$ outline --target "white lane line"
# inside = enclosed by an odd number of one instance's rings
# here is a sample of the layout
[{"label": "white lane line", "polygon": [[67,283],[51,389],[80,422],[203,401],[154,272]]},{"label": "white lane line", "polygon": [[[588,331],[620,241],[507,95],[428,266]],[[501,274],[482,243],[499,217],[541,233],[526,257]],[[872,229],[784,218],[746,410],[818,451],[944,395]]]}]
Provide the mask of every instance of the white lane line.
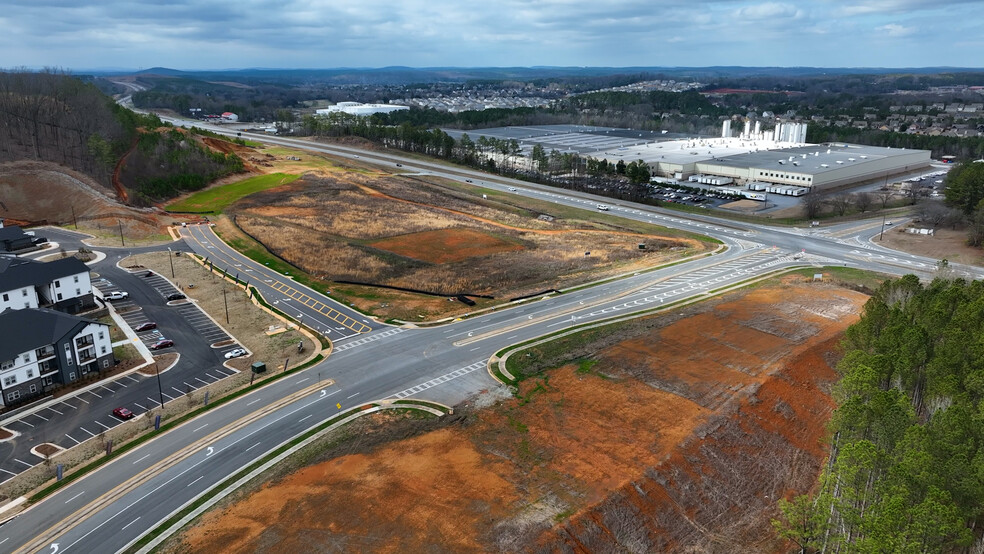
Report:
[{"label": "white lane line", "polygon": [[297,422],[302,422],[311,417],[313,417],[313,414],[309,414],[309,415],[302,418]]},{"label": "white lane line", "polygon": [[7,473],[13,476],[19,475],[18,474],[7,470],[2,468],[0,468],[0,471]]},{"label": "white lane line", "polygon": [[247,448],[244,452],[246,452],[257,446],[258,446],[262,443],[259,442]]},{"label": "white lane line", "polygon": [[64,503],[67,504],[73,500],[74,500],[84,494],[85,491],[83,491],[79,493],[65,501]]},{"label": "white lane line", "polygon": [[147,408],[146,408],[138,403],[134,402],[134,405],[143,410],[147,411]]},{"label": "white lane line", "polygon": [[34,466],[26,462],[22,461],[18,459],[14,459],[14,461],[18,462],[30,468]]},{"label": "white lane line", "polygon": [[30,414],[41,419],[45,421],[49,421],[49,419],[39,415],[38,413],[33,413],[35,414]]},{"label": "white lane line", "polygon": [[126,525],[121,528],[122,531],[142,518],[139,516]]},{"label": "white lane line", "polygon": [[77,440],[70,436],[71,435],[65,434],[65,436],[72,440],[76,445],[81,443]]},{"label": "white lane line", "polygon": [[134,465],[142,461],[151,455],[149,454],[146,455],[132,462]]},{"label": "white lane line", "polygon": [[65,415],[61,412],[57,412],[59,411],[55,410],[49,406],[50,407],[46,408],[54,412],[59,415]]},{"label": "white lane line", "polygon": [[96,435],[83,427],[81,427],[79,428],[91,436],[89,437],[93,437]]},{"label": "white lane line", "polygon": [[102,423],[97,420],[97,421],[94,422],[101,426],[105,429],[108,430],[112,428]]},{"label": "white lane line", "polygon": [[295,384],[300,384],[310,379],[310,377],[306,377],[308,378],[305,378],[296,382]]},{"label": "white lane line", "polygon": [[72,405],[67,403],[63,401],[61,401],[60,404],[63,404],[73,409],[78,409],[77,407],[73,406]]},{"label": "white lane line", "polygon": [[107,390],[111,393],[114,393],[117,392],[103,385],[100,385],[100,387]]},{"label": "white lane line", "polygon": [[200,476],[200,477],[196,479],[187,485],[185,486],[188,487],[189,487],[193,485],[199,481],[204,478],[204,476]]},{"label": "white lane line", "polygon": [[252,401],[251,401],[246,404],[246,406],[249,406],[260,401],[262,399],[256,399]]},{"label": "white lane line", "polygon": [[101,398],[103,397],[95,393],[90,390],[88,391],[86,391],[86,392],[95,396],[99,398]]},{"label": "white lane line", "polygon": [[347,397],[347,399],[349,399],[354,398],[354,397],[359,395],[360,393],[357,392]]},{"label": "white lane line", "polygon": [[21,423],[28,426],[33,428],[35,426],[22,420],[17,420],[11,423]]},{"label": "white lane line", "polygon": [[196,432],[208,426],[208,424],[207,423],[193,430],[192,432]]}]

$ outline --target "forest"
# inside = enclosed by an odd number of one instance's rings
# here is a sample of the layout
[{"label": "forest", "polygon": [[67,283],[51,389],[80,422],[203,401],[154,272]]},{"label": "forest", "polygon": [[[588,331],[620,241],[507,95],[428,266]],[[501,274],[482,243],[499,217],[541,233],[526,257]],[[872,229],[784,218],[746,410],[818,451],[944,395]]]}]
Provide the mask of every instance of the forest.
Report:
[{"label": "forest", "polygon": [[130,200],[140,205],[174,196],[185,190],[201,188],[214,178],[242,170],[242,162],[237,156],[214,153],[192,138],[182,136],[155,116],[138,114],[117,104],[92,84],[64,74],[49,72],[21,72],[17,73],[0,73],[0,162],[27,160],[52,162],[86,174],[107,188],[112,189],[118,184],[131,192]]},{"label": "forest", "polygon": [[834,391],[837,406],[830,424],[830,456],[814,493],[780,501],[782,517],[773,523],[781,535],[797,544],[803,552],[954,552],[980,541],[984,493],[984,282],[952,279],[945,260],[939,263],[937,279],[924,286],[914,274],[883,283],[867,302],[859,321],[848,329],[843,344],[844,355],[838,367],[842,377]]}]

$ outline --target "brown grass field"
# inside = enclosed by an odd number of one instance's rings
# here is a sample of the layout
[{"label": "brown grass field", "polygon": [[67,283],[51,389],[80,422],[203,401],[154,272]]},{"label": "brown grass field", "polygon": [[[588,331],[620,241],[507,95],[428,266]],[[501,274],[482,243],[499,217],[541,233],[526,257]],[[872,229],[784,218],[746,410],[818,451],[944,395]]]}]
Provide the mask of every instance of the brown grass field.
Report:
[{"label": "brown grass field", "polygon": [[487,190],[449,186],[438,180],[378,174],[334,171],[308,174],[291,184],[250,195],[225,209],[236,226],[220,226],[220,231],[236,234],[244,232],[275,254],[320,281],[359,308],[381,316],[415,320],[467,310],[464,305],[447,303],[443,298],[415,299],[378,288],[340,286],[331,282],[341,280],[427,290],[441,295],[476,294],[495,296],[494,302],[551,288],[562,288],[648,267],[709,250],[713,245],[665,228]]}]

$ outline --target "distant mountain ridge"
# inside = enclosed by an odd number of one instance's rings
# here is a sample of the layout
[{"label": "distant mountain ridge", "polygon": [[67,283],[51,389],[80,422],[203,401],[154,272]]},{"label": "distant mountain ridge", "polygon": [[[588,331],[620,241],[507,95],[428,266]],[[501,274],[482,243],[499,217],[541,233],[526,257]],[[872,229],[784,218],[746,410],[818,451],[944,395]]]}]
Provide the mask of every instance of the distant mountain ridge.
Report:
[{"label": "distant mountain ridge", "polygon": [[654,74],[676,79],[684,78],[700,80],[734,77],[775,76],[800,76],[879,74],[924,74],[982,72],[984,68],[933,67],[913,68],[838,68],[803,67],[757,67],[735,66],[683,67],[639,66],[617,67],[575,67],[553,66],[511,67],[431,67],[417,68],[401,66],[390,66],[377,68],[335,68],[313,69],[253,68],[210,70],[186,70],[158,67],[136,71],[89,71],[84,73],[99,76],[144,76],[153,75],[210,80],[233,79],[320,81],[337,84],[389,84],[461,81],[484,79],[506,80],[510,79],[525,80],[570,77],[592,77],[623,74]]}]

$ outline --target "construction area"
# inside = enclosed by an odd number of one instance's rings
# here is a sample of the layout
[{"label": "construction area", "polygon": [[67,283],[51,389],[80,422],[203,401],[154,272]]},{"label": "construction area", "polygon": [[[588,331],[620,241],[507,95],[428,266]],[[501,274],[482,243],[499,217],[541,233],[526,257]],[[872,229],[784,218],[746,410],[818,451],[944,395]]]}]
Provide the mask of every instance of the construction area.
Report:
[{"label": "construction area", "polygon": [[525,379],[514,398],[479,396],[440,420],[397,411],[369,416],[333,434],[260,483],[254,483],[206,515],[163,549],[168,552],[260,551],[330,552],[341,551],[408,552],[517,551],[530,552],[787,551],[788,545],[774,537],[769,520],[777,515],[777,499],[806,491],[815,481],[824,459],[824,429],[834,404],[830,396],[837,341],[846,327],[855,321],[866,295],[791,275],[761,287],[629,324],[603,343],[580,345],[593,355]]}]

